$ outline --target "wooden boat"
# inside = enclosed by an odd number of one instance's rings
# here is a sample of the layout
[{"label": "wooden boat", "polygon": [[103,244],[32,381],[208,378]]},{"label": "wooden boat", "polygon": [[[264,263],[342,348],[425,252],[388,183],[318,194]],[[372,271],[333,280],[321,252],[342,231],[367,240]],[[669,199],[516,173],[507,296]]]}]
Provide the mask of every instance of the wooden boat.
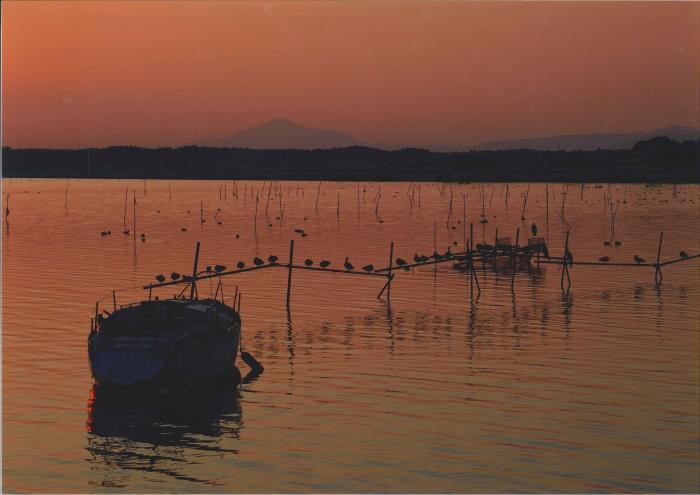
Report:
[{"label": "wooden boat", "polygon": [[237,312],[220,301],[213,299],[179,299],[149,300],[119,308],[107,316],[97,315],[88,339],[88,353],[93,378],[102,385],[126,387],[175,384],[179,386],[189,386],[211,380],[233,370],[238,350],[241,326],[241,319]]},{"label": "wooden boat", "polygon": [[[114,311],[99,313],[99,300],[96,305],[88,341],[88,351],[90,366],[94,379],[101,386],[133,389],[151,385],[184,388],[209,383],[230,372],[240,380],[240,373],[235,365],[240,345],[241,328],[240,307],[240,294],[237,290],[232,307],[225,305],[220,276],[225,267],[217,265],[213,272],[209,265],[202,273],[197,271],[200,244],[197,242],[192,276],[183,276],[173,273],[171,282],[166,282],[163,274],[156,277],[159,283],[144,286],[149,292],[149,299],[117,308],[116,299],[113,292]],[[213,298],[198,299],[197,279],[218,277],[217,291]],[[153,288],[184,284],[184,288],[172,299],[151,299]],[[257,376],[265,369],[253,356],[241,350],[241,357]],[[184,296],[189,288],[189,297]]]}]

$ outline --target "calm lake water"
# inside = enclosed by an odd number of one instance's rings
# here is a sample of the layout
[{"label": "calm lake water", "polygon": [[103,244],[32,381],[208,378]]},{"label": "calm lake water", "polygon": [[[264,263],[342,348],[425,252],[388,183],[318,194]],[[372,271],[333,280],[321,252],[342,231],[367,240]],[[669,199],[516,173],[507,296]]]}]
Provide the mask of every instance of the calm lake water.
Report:
[{"label": "calm lake water", "polygon": [[[188,405],[116,404],[93,399],[86,341],[96,298],[111,309],[111,289],[136,288],[116,293],[117,305],[148,296],[137,288],[162,273],[191,271],[195,242],[202,241],[201,263],[228,265],[274,254],[287,261],[290,239],[295,239],[295,261],[328,259],[339,268],[347,255],[355,266],[387,266],[390,240],[395,242],[395,255],[410,260],[414,254],[460,248],[469,232],[462,221],[473,222],[475,240],[491,242],[495,235],[527,238],[534,221],[553,255],[561,256],[567,230],[575,261],[594,261],[605,254],[613,261],[631,262],[635,254],[655,262],[660,231],[664,232],[662,259],[677,258],[680,249],[695,255],[700,243],[700,190],[697,186],[472,184],[336,183],[319,183],[182,181],[4,180],[3,190],[10,193],[9,225],[2,224],[3,482],[7,492],[697,492],[700,487],[700,262],[693,260],[664,267],[662,286],[654,285],[654,268],[573,266],[571,291],[560,291],[560,266],[546,265],[517,273],[512,292],[510,272],[478,272],[482,293],[478,301],[470,298],[469,277],[446,264],[396,273],[389,304],[376,298],[384,279],[303,271],[294,271],[291,312],[285,306],[287,271],[279,267],[225,278],[225,297],[231,300],[237,284],[242,293],[243,343],[267,368],[257,379],[193,401]],[[617,211],[614,234],[621,246],[604,246],[611,237],[610,195]],[[133,192],[136,196],[136,239],[121,232],[133,228]],[[522,222],[523,198],[529,192]]]}]

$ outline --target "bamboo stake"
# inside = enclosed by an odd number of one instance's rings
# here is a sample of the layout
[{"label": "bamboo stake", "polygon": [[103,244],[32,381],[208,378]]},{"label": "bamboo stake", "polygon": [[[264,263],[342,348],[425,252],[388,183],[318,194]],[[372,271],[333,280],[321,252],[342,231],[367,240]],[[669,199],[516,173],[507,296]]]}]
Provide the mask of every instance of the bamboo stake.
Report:
[{"label": "bamboo stake", "polygon": [[288,310],[290,307],[291,290],[292,278],[293,260],[294,246],[294,241],[293,238],[290,242],[290,251],[288,269],[288,278],[287,291],[286,304]]}]

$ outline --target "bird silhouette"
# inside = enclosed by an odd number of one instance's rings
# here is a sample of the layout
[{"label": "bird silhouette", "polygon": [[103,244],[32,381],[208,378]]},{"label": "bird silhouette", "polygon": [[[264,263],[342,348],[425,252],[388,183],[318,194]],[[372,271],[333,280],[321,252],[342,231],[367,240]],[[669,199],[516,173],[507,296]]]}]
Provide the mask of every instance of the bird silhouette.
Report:
[{"label": "bird silhouette", "polygon": [[611,242],[609,241],[605,241],[602,243],[606,246],[610,246],[611,244]]},{"label": "bird silhouette", "polygon": [[191,282],[193,279],[192,277],[187,275],[183,275],[183,281],[187,282]]},{"label": "bird silhouette", "polygon": [[373,271],[374,269],[373,265],[371,264],[364,266],[363,269],[364,271],[368,272],[368,273]]},{"label": "bird silhouette", "polygon": [[531,226],[531,230],[533,237],[536,236],[537,236],[538,229],[537,225],[533,222]]},{"label": "bird silhouette", "polygon": [[214,268],[215,272],[220,273],[224,271],[226,267],[222,265],[218,265],[217,263]]},{"label": "bird silhouette", "polygon": [[401,266],[403,266],[407,264],[407,262],[401,258],[397,258],[396,261],[396,265]]},{"label": "bird silhouette", "polygon": [[294,232],[299,234],[303,234],[304,232],[304,230],[302,229],[295,229]]},{"label": "bird silhouette", "polygon": [[261,259],[257,257],[256,256],[253,260],[253,262],[256,266],[260,266],[264,264],[264,261]]},{"label": "bird silhouette", "polygon": [[245,267],[245,263],[241,261],[240,260],[237,264],[237,268],[239,269],[243,269]]},{"label": "bird silhouette", "polygon": [[124,229],[123,234],[127,235],[131,232],[128,230],[129,229],[125,230]]},{"label": "bird silhouette", "polygon": [[434,251],[431,257],[436,260],[440,260],[442,258],[440,254],[437,253],[437,251]]},{"label": "bird silhouette", "polygon": [[608,256],[604,256],[599,258],[599,261],[606,263],[611,259]]},{"label": "bird silhouette", "polygon": [[687,258],[690,256],[684,251],[680,251],[679,255],[680,255],[681,258]]},{"label": "bird silhouette", "polygon": [[644,263],[645,261],[643,258],[638,255],[635,255],[634,257],[634,261],[639,264]]},{"label": "bird silhouette", "polygon": [[172,272],[170,276],[170,278],[174,281],[178,280],[180,278],[180,274],[176,272]]},{"label": "bird silhouette", "polygon": [[182,227],[181,230],[182,231],[184,232],[188,230],[187,229],[186,227]]},{"label": "bird silhouette", "polygon": [[353,270],[354,267],[353,266],[349,261],[349,259],[347,256],[345,259],[344,266],[346,270]]},{"label": "bird silhouette", "polygon": [[414,262],[419,263],[421,262],[421,256],[419,256],[416,252],[413,258]]},{"label": "bird silhouette", "polygon": [[161,274],[160,274],[155,277],[158,282],[163,283],[165,280],[165,276]]},{"label": "bird silhouette", "polygon": [[443,256],[443,258],[448,259],[452,258],[452,254],[449,246],[447,249],[447,250]]},{"label": "bird silhouette", "polygon": [[622,243],[619,241],[615,241],[615,246],[620,246]]},{"label": "bird silhouette", "polygon": [[268,261],[273,264],[277,262],[278,261],[278,257],[274,255],[270,255],[268,258]]},{"label": "bird silhouette", "polygon": [[322,260],[319,264],[321,267],[325,269],[326,268],[331,264],[330,261],[324,260]]},{"label": "bird silhouette", "polygon": [[304,262],[304,264],[308,267],[312,266],[314,263],[312,259],[307,258]]}]

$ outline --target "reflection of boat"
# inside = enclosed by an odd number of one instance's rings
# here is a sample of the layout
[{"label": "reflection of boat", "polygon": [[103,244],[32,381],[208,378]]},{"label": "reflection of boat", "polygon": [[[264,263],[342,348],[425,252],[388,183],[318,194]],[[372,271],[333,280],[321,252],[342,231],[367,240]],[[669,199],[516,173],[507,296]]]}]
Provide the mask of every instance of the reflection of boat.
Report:
[{"label": "reflection of boat", "polygon": [[93,376],[99,383],[113,385],[139,385],[169,383],[188,384],[210,379],[234,367],[240,334],[241,322],[238,313],[218,300],[210,299],[177,299],[159,300],[155,299],[117,309],[106,317],[98,315],[88,340],[89,359]]},{"label": "reflection of boat", "polygon": [[92,470],[96,473],[102,472],[104,478],[96,483],[100,486],[128,486],[137,480],[140,472],[150,477],[161,475],[179,480],[204,484],[215,483],[210,473],[199,470],[192,458],[204,459],[209,456],[235,455],[242,428],[242,411],[236,377],[218,379],[215,387],[176,392],[140,393],[93,384],[88,401],[86,422],[88,461],[93,465]]}]

